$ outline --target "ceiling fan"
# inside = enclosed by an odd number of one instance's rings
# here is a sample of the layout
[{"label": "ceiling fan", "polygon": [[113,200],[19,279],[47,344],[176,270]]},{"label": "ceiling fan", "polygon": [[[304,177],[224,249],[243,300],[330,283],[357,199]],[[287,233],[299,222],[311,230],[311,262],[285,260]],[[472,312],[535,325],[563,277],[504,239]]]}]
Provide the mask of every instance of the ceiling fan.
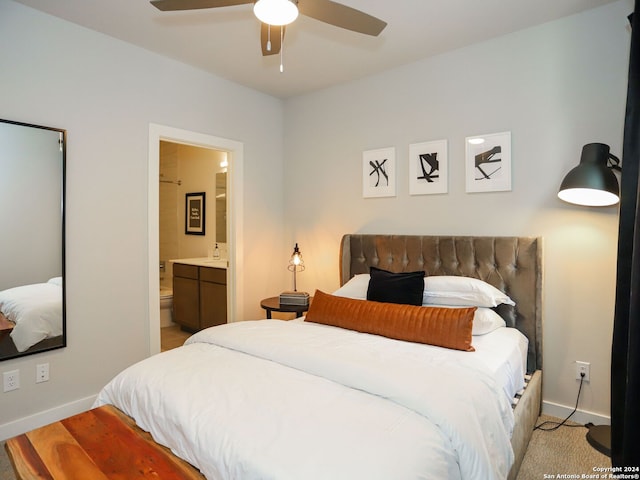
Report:
[{"label": "ceiling fan", "polygon": [[[254,4],[254,13],[262,23],[261,28],[261,42],[263,56],[280,53],[281,49],[285,26],[297,19],[298,13],[335,26],[356,32],[373,36],[379,35],[386,26],[386,22],[353,8],[328,0],[180,0],[151,0],[151,4],[162,11],[171,11],[215,8],[249,4]],[[280,27],[278,35],[271,36],[271,26]]]}]

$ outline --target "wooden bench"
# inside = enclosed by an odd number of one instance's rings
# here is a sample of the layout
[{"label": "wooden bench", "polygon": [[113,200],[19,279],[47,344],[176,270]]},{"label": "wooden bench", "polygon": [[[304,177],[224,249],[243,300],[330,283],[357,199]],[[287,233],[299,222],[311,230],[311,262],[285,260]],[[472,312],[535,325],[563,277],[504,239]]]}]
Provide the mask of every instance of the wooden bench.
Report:
[{"label": "wooden bench", "polygon": [[133,420],[114,407],[107,405],[62,420],[7,440],[6,449],[19,480],[49,479],[54,480],[122,480],[141,479],[204,480],[204,476],[191,465],[172,454],[170,450],[154,442],[150,434],[140,429]]}]

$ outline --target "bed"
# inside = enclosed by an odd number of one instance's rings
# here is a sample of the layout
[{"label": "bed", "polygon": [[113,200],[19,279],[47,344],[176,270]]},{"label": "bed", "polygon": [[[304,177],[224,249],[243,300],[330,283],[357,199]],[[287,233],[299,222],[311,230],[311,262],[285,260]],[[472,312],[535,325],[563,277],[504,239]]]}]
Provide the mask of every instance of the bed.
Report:
[{"label": "bed", "polygon": [[352,234],[342,237],[340,253],[340,273],[342,285],[355,275],[367,273],[370,266],[377,266],[394,271],[410,271],[424,269],[427,275],[451,275],[478,278],[507,293],[515,301],[515,306],[502,305],[497,308],[509,328],[515,328],[528,338],[526,388],[516,394],[514,401],[514,428],[511,439],[515,458],[508,477],[512,480],[516,478],[536,422],[541,410],[542,394],[542,332],[543,272],[542,253],[543,243],[540,237],[481,236],[363,235]]},{"label": "bed", "polygon": [[0,328],[8,332],[15,347],[18,352],[24,352],[41,341],[58,337],[62,335],[63,328],[62,301],[62,277],[54,277],[43,283],[30,284],[11,288],[0,291]]},{"label": "bed", "polygon": [[[291,321],[265,320],[238,322],[210,328],[193,335],[182,347],[145,359],[116,376],[97,396],[96,409],[112,405],[134,419],[139,428],[150,433],[154,440],[199,469],[207,479],[412,479],[417,478],[490,479],[515,478],[540,409],[541,370],[541,241],[537,238],[344,235],[340,252],[340,288],[331,294],[317,291],[306,317]],[[416,278],[425,285],[418,300],[430,306],[362,300],[362,289],[384,286],[382,293],[409,291],[404,282],[416,283]],[[486,291],[496,306],[480,308],[499,314],[477,322],[479,307],[462,305],[468,298],[484,300]],[[451,283],[473,286],[462,295],[448,293]],[[387,282],[401,282],[401,288],[386,288]],[[428,277],[413,274],[424,270]]]}]

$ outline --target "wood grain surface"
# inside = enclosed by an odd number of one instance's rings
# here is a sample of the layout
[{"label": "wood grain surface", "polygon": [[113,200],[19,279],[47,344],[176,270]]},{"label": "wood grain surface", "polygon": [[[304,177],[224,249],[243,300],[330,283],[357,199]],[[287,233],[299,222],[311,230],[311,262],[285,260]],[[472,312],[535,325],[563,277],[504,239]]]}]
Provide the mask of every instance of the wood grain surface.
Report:
[{"label": "wood grain surface", "polygon": [[170,450],[154,442],[151,436],[136,426],[134,421],[114,407],[107,405],[62,420],[7,440],[6,448],[19,480],[128,480],[141,479],[204,480],[203,476],[191,465],[172,454]]}]

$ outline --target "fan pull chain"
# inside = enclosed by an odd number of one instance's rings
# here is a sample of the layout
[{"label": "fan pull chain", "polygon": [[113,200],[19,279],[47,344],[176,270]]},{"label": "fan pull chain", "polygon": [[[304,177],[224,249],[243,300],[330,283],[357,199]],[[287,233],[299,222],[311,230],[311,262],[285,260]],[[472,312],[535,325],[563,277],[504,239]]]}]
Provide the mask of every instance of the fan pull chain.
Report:
[{"label": "fan pull chain", "polygon": [[281,40],[280,49],[280,71],[282,74],[284,70],[283,65],[283,52],[284,48],[283,39],[283,26],[281,26],[280,29],[280,42]]},{"label": "fan pull chain", "polygon": [[267,39],[266,50],[270,52],[271,50],[271,26],[272,25],[268,24],[268,37]]}]

